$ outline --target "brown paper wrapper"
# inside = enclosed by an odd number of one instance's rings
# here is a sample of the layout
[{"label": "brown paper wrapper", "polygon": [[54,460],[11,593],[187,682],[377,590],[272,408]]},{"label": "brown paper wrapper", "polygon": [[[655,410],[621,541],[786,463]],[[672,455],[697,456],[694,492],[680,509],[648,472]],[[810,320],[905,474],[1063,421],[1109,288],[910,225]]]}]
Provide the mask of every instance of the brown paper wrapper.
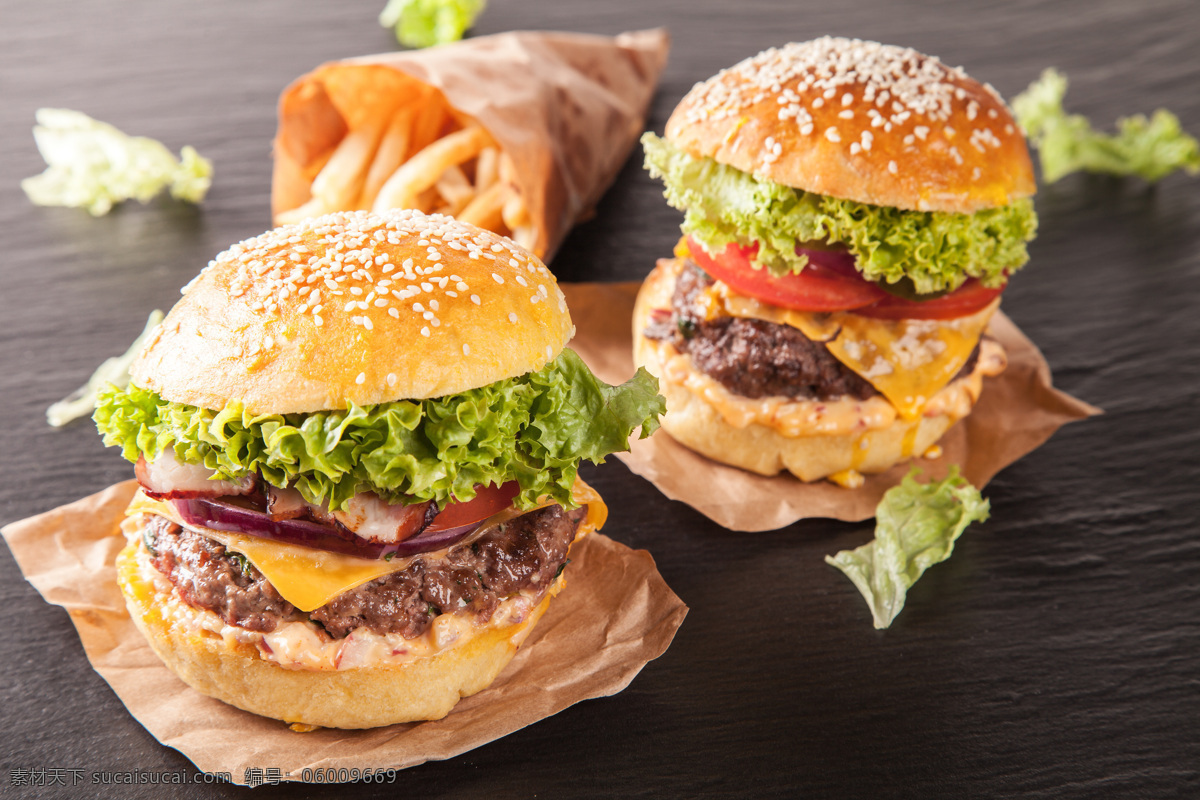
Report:
[{"label": "brown paper wrapper", "polygon": [[590,212],[617,174],[643,129],[646,111],[667,58],[669,39],[664,28],[609,37],[569,33],[513,32],[476,38],[427,50],[379,54],[324,65],[294,82],[281,95],[272,192],[272,213],[296,208],[309,199],[311,182],[322,162],[348,131],[356,129],[372,114],[385,113],[401,98],[436,88],[458,114],[481,124],[513,160],[522,194],[538,233],[533,251],[548,262],[574,223]]},{"label": "brown paper wrapper", "polygon": [[[1036,346],[1004,315],[998,311],[988,330],[1007,350],[1008,367],[1000,376],[985,379],[984,389],[972,413],[949,430],[939,443],[944,453],[936,460],[920,458],[867,477],[861,488],[849,490],[826,481],[804,483],[786,473],[769,478],[715,462],[679,444],[661,429],[648,440],[633,441],[631,452],[616,454],[632,471],[648,479],[670,499],[682,501],[727,528],[743,531],[774,530],[804,518],[823,517],[855,522],[873,517],[884,492],[898,483],[916,463],[929,478],[942,479],[954,463],[975,486],[982,488],[996,473],[1046,441],[1061,425],[1103,412],[1052,387],[1050,368]],[[620,383],[633,376],[631,317],[640,282],[611,284],[561,284],[578,331],[571,345],[598,376],[610,383]]]},{"label": "brown paper wrapper", "polygon": [[397,769],[458,755],[552,715],[582,700],[615,694],[625,688],[645,664],[664,653],[688,610],[666,585],[648,552],[631,550],[596,532],[573,547],[567,584],[493,686],[461,701],[445,719],[358,731],[322,729],[298,734],[283,723],[241,711],[190,689],[162,664],[131,621],[117,585],[115,558],[126,542],[117,527],[137,485],[130,480],[75,502],[4,527],[2,533],[27,579],[48,602],[67,608],[90,661],[130,711],[159,741],[180,751],[205,772],[228,772],[241,784],[245,768],[279,768],[292,780],[300,780],[304,768]]}]

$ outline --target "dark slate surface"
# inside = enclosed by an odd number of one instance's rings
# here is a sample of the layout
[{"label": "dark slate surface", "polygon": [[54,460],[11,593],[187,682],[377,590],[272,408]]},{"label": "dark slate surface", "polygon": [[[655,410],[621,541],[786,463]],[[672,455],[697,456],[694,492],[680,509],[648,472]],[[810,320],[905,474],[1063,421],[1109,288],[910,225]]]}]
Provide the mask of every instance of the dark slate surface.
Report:
[{"label": "dark slate surface", "polygon": [[[459,758],[408,770],[391,786],[264,788],[256,796],[623,797],[1200,797],[1200,502],[1200,183],[1177,175],[1151,190],[1138,183],[1074,176],[1038,195],[1041,230],[1030,265],[1006,294],[1005,309],[1043,349],[1062,388],[1108,410],[1105,416],[1071,426],[990,484],[993,519],[968,531],[951,561],[928,572],[892,629],[877,633],[852,585],[821,558],[869,539],[871,525],[812,521],[758,535],[726,533],[684,505],[668,501],[616,461],[584,472],[611,503],[610,535],[653,552],[665,577],[692,609],[673,646],[617,697],[587,702]],[[374,23],[382,2],[104,2],[0,2],[0,271],[0,524],[48,509],[130,476],[130,468],[84,422],[59,432],[45,427],[43,409],[81,383],[99,361],[126,348],[151,308],[170,306],[182,284],[224,245],[266,229],[274,102],[286,82],[326,59],[391,49],[389,34]],[[1188,0],[970,4],[855,0],[827,3],[494,0],[476,32],[535,27],[608,33],[665,23],[676,43],[648,124],[657,129],[692,83],[767,46],[832,33],[907,44],[958,64],[1010,97],[1051,64],[1072,78],[1068,104],[1099,122],[1165,105],[1200,133],[1200,7]],[[163,797],[157,786],[103,788],[86,783],[100,771],[193,770],[185,758],[147,735],[89,666],[64,611],[43,603],[0,547],[0,603],[9,622],[0,657],[0,795],[23,798],[49,794],[10,786],[12,769],[78,769],[85,782],[62,796]],[[38,106],[72,107],[177,148],[188,142],[216,162],[216,182],[202,211],[168,202],[122,208],[105,218],[29,205],[16,184],[42,168],[29,131]],[[678,218],[633,158],[591,221],[577,228],[552,266],[564,280],[635,280],[672,247]],[[173,797],[244,795],[237,787],[187,786]]]}]

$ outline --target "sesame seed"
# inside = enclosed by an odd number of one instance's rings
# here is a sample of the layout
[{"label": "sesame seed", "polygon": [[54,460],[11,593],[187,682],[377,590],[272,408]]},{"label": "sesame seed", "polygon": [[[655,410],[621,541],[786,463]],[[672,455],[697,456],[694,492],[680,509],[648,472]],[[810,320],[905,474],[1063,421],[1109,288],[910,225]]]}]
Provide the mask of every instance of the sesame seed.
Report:
[{"label": "sesame seed", "polygon": [[388,309],[388,314],[394,318],[398,319],[400,315],[398,309],[393,307]]},{"label": "sesame seed", "polygon": [[386,377],[386,381],[389,387],[394,387],[397,382],[397,376],[393,373],[388,373]]},{"label": "sesame seed", "polygon": [[524,277],[518,274],[515,279],[518,284],[524,287],[528,285]]},{"label": "sesame seed", "polygon": [[546,356],[548,360],[553,358],[553,350],[551,345],[546,345]]},{"label": "sesame seed", "polygon": [[470,349],[468,344],[464,343],[462,346],[462,351],[464,355],[465,356],[470,354]]},{"label": "sesame seed", "polygon": [[898,166],[896,161],[892,160],[888,162],[887,168],[890,173],[894,175],[898,174]]},{"label": "sesame seed", "polygon": [[360,372],[357,376],[355,380],[356,384],[362,385],[365,381],[366,377],[364,372]]},{"label": "sesame seed", "polygon": [[503,284],[504,280],[502,276],[494,272],[490,276],[499,284]]},{"label": "sesame seed", "polygon": [[431,335],[429,326],[423,326],[420,332],[422,336],[428,337]]},{"label": "sesame seed", "polygon": [[370,317],[362,317],[363,326],[368,330],[373,330],[373,323]]},{"label": "sesame seed", "polygon": [[508,318],[511,323],[515,324],[518,322],[518,318],[514,311],[508,314]]},{"label": "sesame seed", "polygon": [[825,136],[830,142],[837,143],[841,141],[840,135],[835,127],[828,127],[825,132]]},{"label": "sesame seed", "polygon": [[479,306],[481,303],[479,296],[473,293],[470,297],[471,302]]}]

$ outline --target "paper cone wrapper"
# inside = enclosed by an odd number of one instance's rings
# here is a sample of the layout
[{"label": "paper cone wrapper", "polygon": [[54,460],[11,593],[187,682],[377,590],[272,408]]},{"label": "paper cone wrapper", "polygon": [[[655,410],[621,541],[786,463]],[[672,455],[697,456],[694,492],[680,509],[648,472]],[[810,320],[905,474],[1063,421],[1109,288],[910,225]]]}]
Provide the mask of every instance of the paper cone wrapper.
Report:
[{"label": "paper cone wrapper", "polygon": [[[985,379],[983,391],[971,414],[951,428],[939,442],[943,452],[937,460],[918,458],[897,465],[885,472],[866,476],[863,486],[849,490],[824,480],[806,484],[786,473],[769,478],[712,461],[681,445],[660,429],[650,439],[634,441],[630,452],[616,454],[634,472],[648,479],[670,499],[682,501],[728,529],[743,531],[774,530],[804,518],[821,517],[857,522],[872,517],[885,491],[900,482],[914,463],[922,469],[926,479],[942,479],[954,463],[974,485],[981,488],[999,471],[1042,444],[1062,425],[1102,411],[1054,388],[1048,364],[1034,344],[1004,315],[998,311],[988,330],[1007,351],[1008,367],[1000,376]],[[621,383],[634,375],[631,320],[640,282],[611,284],[561,284],[578,331],[571,345],[598,376],[610,383]]]},{"label": "paper cone wrapper", "polygon": [[90,661],[130,711],[159,741],[180,751],[205,772],[230,772],[235,782],[245,783],[245,769],[279,768],[288,780],[301,780],[304,769],[399,769],[460,754],[552,715],[582,700],[615,694],[627,686],[645,664],[665,652],[688,609],[665,584],[649,554],[625,547],[595,532],[573,547],[566,585],[505,670],[489,688],[463,700],[442,720],[357,731],[322,729],[306,733],[294,732],[284,723],[241,711],[190,689],[162,664],[129,618],[117,581],[115,558],[126,542],[117,527],[138,484],[128,481],[68,505],[6,526],[1,531],[25,576],[48,602],[67,608]]},{"label": "paper cone wrapper", "polygon": [[310,198],[311,179],[344,136],[379,114],[390,114],[399,99],[439,90],[457,114],[482,125],[513,160],[518,182],[536,230],[535,254],[548,262],[574,223],[590,211],[614,179],[644,128],[645,115],[667,57],[670,42],[664,29],[624,33],[614,37],[548,32],[509,32],[424,50],[381,54],[326,64],[293,82],[281,95],[272,192],[272,213],[297,208]]}]

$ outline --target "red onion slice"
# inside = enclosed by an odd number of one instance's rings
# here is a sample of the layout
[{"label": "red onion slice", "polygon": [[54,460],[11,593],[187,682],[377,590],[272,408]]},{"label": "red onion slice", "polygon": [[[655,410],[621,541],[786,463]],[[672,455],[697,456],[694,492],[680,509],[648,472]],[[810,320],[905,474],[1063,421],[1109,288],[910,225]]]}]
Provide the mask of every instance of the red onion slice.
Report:
[{"label": "red onion slice", "polygon": [[855,266],[856,261],[855,256],[847,250],[835,249],[823,249],[804,247],[798,244],[795,248],[796,254],[806,256],[810,265],[818,268],[818,270],[825,269],[847,277],[863,278]]},{"label": "red onion slice", "polygon": [[372,542],[358,537],[347,538],[334,528],[303,519],[273,519],[263,512],[225,501],[200,498],[183,498],[171,500],[181,517],[188,524],[202,526],[215,530],[241,534],[368,559],[379,559],[398,556],[405,557],[441,549],[455,544],[481,525],[478,523],[441,531],[427,531],[402,541],[388,544]]}]

